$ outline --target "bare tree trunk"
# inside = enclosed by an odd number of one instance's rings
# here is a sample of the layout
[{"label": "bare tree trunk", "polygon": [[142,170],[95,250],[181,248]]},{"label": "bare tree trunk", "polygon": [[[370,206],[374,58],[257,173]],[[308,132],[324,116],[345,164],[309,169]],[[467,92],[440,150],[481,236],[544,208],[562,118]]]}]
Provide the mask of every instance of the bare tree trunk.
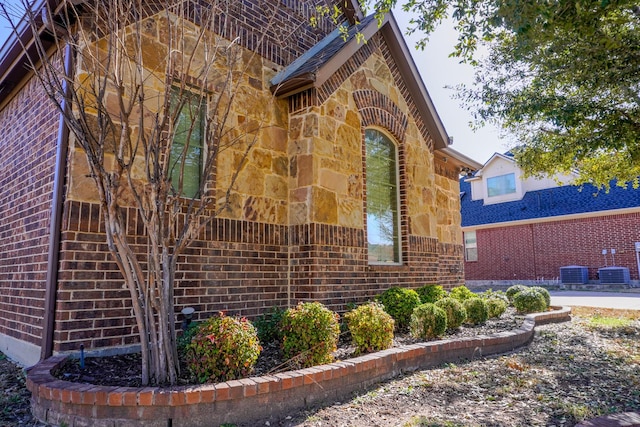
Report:
[{"label": "bare tree trunk", "polygon": [[[198,2],[169,0],[148,3],[142,0],[112,0],[108,2],[84,2],[77,8],[70,1],[58,10],[30,10],[27,0],[23,0],[28,24],[36,35],[43,31],[43,15],[46,38],[34,37],[36,57],[30,56],[34,75],[63,115],[75,139],[76,150],[84,153],[97,191],[105,226],[106,242],[129,291],[142,354],[142,384],[176,384],[179,366],[176,344],[176,319],[174,305],[174,288],[178,256],[225,207],[264,122],[264,118],[250,111],[245,112],[253,125],[239,125],[229,120],[235,108],[235,96],[243,90],[241,85],[247,66],[245,52],[233,42],[221,39],[215,31],[225,27],[224,17],[234,2],[220,1]],[[196,194],[185,195],[183,183],[187,154],[196,132],[203,132],[201,151],[206,153]],[[145,53],[144,22],[163,27],[165,31],[166,54],[151,65]],[[230,147],[240,153],[239,167],[226,179],[226,189],[217,188],[214,180],[218,155]],[[77,54],[77,73],[70,81],[43,40],[53,41],[53,48],[60,50],[69,42]],[[146,254],[140,254],[127,227],[141,220],[147,242]],[[68,99],[73,111],[63,110],[64,82],[70,84]],[[187,134],[181,150],[174,149],[178,128]],[[127,218],[124,209],[134,207],[138,218]],[[12,23],[15,17],[0,3],[0,8]],[[278,8],[269,5],[266,10],[274,16]],[[183,108],[194,108],[194,112],[184,113]],[[17,34],[19,25],[11,24]],[[215,197],[224,193],[222,202]],[[191,87],[188,81],[198,82]]]}]

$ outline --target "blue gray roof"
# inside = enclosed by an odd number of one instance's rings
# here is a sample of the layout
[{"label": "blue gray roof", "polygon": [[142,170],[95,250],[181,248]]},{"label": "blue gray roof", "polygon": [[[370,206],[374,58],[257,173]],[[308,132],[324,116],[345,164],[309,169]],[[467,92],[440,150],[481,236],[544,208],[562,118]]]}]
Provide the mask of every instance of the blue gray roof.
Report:
[{"label": "blue gray roof", "polygon": [[541,190],[527,192],[522,200],[488,205],[484,205],[483,200],[472,201],[471,196],[471,184],[463,178],[460,182],[462,223],[463,227],[522,220],[526,220],[550,217],[627,208],[640,207],[640,190],[635,190],[630,186],[624,188],[616,186],[613,182],[608,193],[590,185],[578,186],[564,186]]}]

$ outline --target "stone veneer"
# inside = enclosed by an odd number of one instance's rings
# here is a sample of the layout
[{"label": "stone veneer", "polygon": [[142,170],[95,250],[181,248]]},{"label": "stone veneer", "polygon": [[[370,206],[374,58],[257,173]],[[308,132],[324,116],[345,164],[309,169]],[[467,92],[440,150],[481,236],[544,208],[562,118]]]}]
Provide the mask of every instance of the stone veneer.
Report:
[{"label": "stone veneer", "polygon": [[[458,185],[457,177],[434,157],[432,139],[416,114],[415,106],[380,36],[376,36],[344,65],[321,89],[294,96],[297,101],[272,100],[267,84],[279,67],[278,62],[245,53],[247,69],[239,88],[239,103],[232,108],[231,122],[241,125],[261,117],[267,121],[240,174],[229,206],[181,256],[176,277],[176,311],[188,306],[195,307],[197,320],[223,310],[233,315],[255,317],[275,306],[284,308],[300,301],[317,300],[340,312],[350,303],[362,303],[391,286],[416,287],[435,282],[450,288],[463,282]],[[55,352],[76,351],[82,343],[88,349],[131,347],[138,341],[128,293],[107,250],[100,211],[82,152],[72,145],[69,182],[63,223],[54,344]],[[403,263],[389,266],[369,265],[367,256],[364,128],[372,126],[384,129],[397,141],[399,156],[401,226]],[[145,18],[145,42],[150,50],[162,50],[166,19],[162,13]],[[222,189],[243,151],[227,149],[218,161],[217,183]],[[143,252],[145,240],[135,208],[127,209],[128,226],[136,249]]]},{"label": "stone veneer", "polygon": [[[262,18],[256,15],[258,0],[234,3],[232,9],[221,33],[230,40],[239,35],[247,68],[239,87],[239,104],[232,107],[232,123],[243,126],[264,117],[265,124],[237,182],[229,206],[180,257],[176,280],[176,312],[187,306],[195,307],[197,320],[222,310],[235,315],[255,317],[275,306],[286,307],[304,300],[320,300],[336,311],[343,311],[348,303],[362,303],[391,286],[416,287],[437,282],[448,288],[464,283],[457,171],[434,153],[433,141],[381,35],[377,35],[359,49],[322,87],[297,94],[286,100],[273,100],[268,83],[277,72],[315,44],[330,30],[326,23],[314,29],[305,26],[313,12],[313,1],[281,1],[275,24],[283,31],[269,34],[264,44],[255,45]],[[24,165],[3,181],[6,197],[0,197],[0,215],[10,221],[0,223],[0,236],[6,244],[0,249],[0,280],[5,291],[0,297],[0,346],[5,335],[37,347],[41,342],[47,257],[53,157],[58,116],[53,109],[32,108],[45,98],[32,79],[7,103],[0,117],[0,128],[17,132],[3,147],[10,155],[0,164],[8,169]],[[124,350],[138,341],[128,292],[107,248],[103,220],[83,153],[71,140],[64,204],[54,326],[54,352],[74,351],[78,348]],[[365,164],[363,141],[365,127],[378,127],[394,137],[399,153],[402,265],[370,265],[367,258]],[[146,52],[164,52],[166,13],[154,14],[153,4],[142,28]],[[146,239],[136,210],[124,208],[133,249],[144,254]],[[233,168],[239,162],[241,150],[228,149],[219,159],[216,178],[221,191]],[[88,74],[87,64],[78,63],[77,75]],[[162,61],[162,55],[149,55],[148,61]],[[293,34],[299,43],[289,43]]]},{"label": "stone veneer", "polygon": [[63,355],[55,356],[39,364],[28,372],[27,385],[33,396],[32,402],[33,412],[39,420],[56,425],[112,427],[137,426],[208,426],[226,423],[251,423],[261,425],[281,419],[292,412],[348,397],[351,393],[365,390],[372,385],[410,371],[432,367],[443,363],[507,352],[527,344],[532,341],[535,325],[570,320],[570,308],[555,308],[555,310],[526,316],[523,325],[517,330],[484,336],[434,341],[394,348],[347,360],[300,370],[211,384],[165,388],[148,387],[140,388],[96,386],[88,384],[72,383],[54,378],[50,373],[66,359]]}]

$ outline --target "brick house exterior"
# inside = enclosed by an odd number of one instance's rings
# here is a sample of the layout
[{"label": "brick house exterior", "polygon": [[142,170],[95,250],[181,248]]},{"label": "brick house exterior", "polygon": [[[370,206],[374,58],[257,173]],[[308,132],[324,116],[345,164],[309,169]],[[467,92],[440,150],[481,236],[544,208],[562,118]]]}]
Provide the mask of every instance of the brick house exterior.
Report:
[{"label": "brick house exterior", "polygon": [[[196,308],[196,318],[205,318],[221,310],[253,318],[275,306],[284,307],[308,300],[319,300],[338,312],[351,302],[363,302],[392,285],[415,287],[436,282],[449,287],[462,283],[463,248],[460,229],[459,172],[464,168],[476,169],[479,165],[449,147],[449,140],[391,15],[379,26],[371,19],[365,27],[366,45],[352,39],[336,44],[334,27],[326,23],[314,28],[309,25],[314,1],[279,1],[277,29],[259,48],[260,59],[251,66],[248,80],[256,106],[275,89],[278,98],[272,120],[250,155],[229,210],[214,220],[179,261],[175,291],[176,313],[186,306]],[[99,205],[81,153],[71,137],[67,153],[60,148],[65,126],[32,75],[24,72],[24,55],[14,36],[0,51],[0,146],[5,154],[0,161],[0,289],[0,350],[27,366],[52,353],[76,351],[82,343],[89,350],[118,351],[135,348],[137,333],[123,279],[108,250]],[[364,131],[371,127],[381,129],[394,140],[398,153],[402,263],[378,266],[369,262],[366,228]],[[224,35],[250,51],[255,30],[262,22],[249,2],[240,2],[236,11],[228,17]],[[140,236],[140,222],[133,207],[126,211],[131,238]],[[360,13],[356,2],[335,1],[350,22]],[[161,28],[162,20],[150,15],[147,28]],[[149,51],[162,48],[161,39],[150,37]],[[321,50],[326,59],[313,61]],[[33,37],[27,28],[19,37]],[[304,89],[295,85],[308,77]],[[223,156],[218,167],[225,168]]]},{"label": "brick house exterior", "polygon": [[[613,265],[628,268],[632,281],[639,279],[635,244],[640,241],[640,191],[631,187],[623,188],[613,185],[608,193],[588,185],[580,187],[567,184],[572,177],[560,177],[559,182],[549,179],[521,178],[521,172],[510,155],[495,154],[474,176],[460,179],[462,226],[466,246],[465,277],[466,281],[559,281],[561,266],[587,266],[589,281],[597,281],[599,268]],[[499,185],[499,181],[506,182],[513,173],[513,185]]]}]

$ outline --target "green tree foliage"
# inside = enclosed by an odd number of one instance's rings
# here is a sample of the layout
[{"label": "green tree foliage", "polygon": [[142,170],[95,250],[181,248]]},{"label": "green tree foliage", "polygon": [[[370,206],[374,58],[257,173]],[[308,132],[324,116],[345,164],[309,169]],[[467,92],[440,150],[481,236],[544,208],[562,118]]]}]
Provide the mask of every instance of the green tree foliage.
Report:
[{"label": "green tree foliage", "polygon": [[[459,37],[453,53],[478,66],[473,87],[463,87],[458,96],[474,110],[478,123],[493,122],[503,127],[517,143],[513,150],[518,162],[526,174],[535,176],[574,173],[577,184],[589,182],[607,189],[612,179],[617,179],[620,186],[630,182],[637,188],[640,165],[640,8],[636,2],[628,0],[560,0],[556,2],[500,0],[404,0],[398,4],[414,15],[409,32],[419,31],[427,35],[448,15],[454,20]],[[362,2],[381,14],[397,5],[397,0],[376,0]],[[474,56],[479,41],[487,42],[489,53],[485,59],[477,62]]]}]

